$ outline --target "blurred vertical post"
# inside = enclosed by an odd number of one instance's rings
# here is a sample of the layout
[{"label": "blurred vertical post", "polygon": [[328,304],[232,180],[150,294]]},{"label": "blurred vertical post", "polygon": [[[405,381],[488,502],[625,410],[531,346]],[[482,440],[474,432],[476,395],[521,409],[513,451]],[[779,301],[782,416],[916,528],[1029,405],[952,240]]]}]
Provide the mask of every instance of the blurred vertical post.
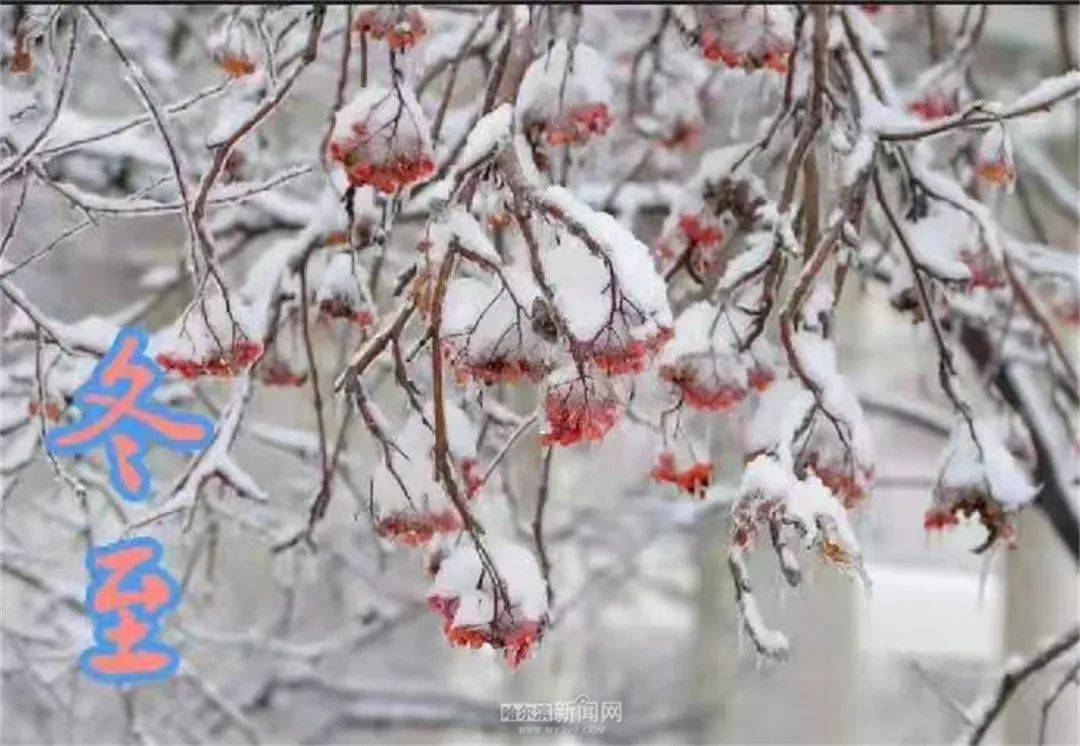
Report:
[{"label": "blurred vertical post", "polygon": [[[1028,654],[1047,639],[1059,634],[1080,616],[1077,567],[1040,511],[1029,510],[1021,514],[1018,523],[1020,538],[1016,548],[1007,552],[1005,573],[1006,585],[1006,603],[1003,646],[1007,656]],[[1042,704],[1050,688],[1060,680],[1067,665],[1077,658],[1074,651],[1062,657],[1045,672],[1035,676],[1015,692],[1004,713],[1003,724],[999,723],[990,734],[992,740],[996,735],[1008,743],[1033,743],[1037,741]],[[1051,712],[1046,733],[1046,743],[1077,743],[1080,736],[1080,698],[1075,687],[1070,687],[1061,695]]]}]

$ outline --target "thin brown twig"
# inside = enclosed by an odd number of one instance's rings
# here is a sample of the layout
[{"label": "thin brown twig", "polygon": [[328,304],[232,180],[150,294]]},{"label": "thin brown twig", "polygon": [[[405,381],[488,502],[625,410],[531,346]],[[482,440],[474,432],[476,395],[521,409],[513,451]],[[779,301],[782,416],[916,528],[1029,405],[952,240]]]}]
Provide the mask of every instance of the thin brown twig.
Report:
[{"label": "thin brown twig", "polygon": [[72,18],[72,25],[68,49],[59,85],[54,103],[49,115],[41,128],[19,155],[0,170],[0,183],[6,180],[12,175],[20,171],[43,143],[58,119],[65,101],[70,82],[72,65],[76,53],[78,38],[78,15],[74,14]]},{"label": "thin brown twig", "polygon": [[972,719],[973,725],[966,737],[967,743],[972,746],[980,743],[1004,708],[1011,696],[1022,683],[1032,675],[1041,670],[1070,649],[1080,640],[1080,626],[1074,624],[1064,633],[1017,664],[1008,666],[996,684],[994,690],[986,702]]}]

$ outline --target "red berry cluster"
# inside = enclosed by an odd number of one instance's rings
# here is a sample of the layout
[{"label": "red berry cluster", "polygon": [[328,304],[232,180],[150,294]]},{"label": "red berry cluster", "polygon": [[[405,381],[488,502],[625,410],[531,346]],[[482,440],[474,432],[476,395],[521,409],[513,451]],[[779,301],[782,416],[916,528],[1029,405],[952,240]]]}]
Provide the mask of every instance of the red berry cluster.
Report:
[{"label": "red berry cluster", "polygon": [[27,44],[26,35],[19,31],[15,36],[13,52],[9,60],[9,69],[12,74],[24,74],[29,72],[32,67],[32,57]]},{"label": "red berry cluster", "polygon": [[384,40],[393,51],[401,52],[414,46],[427,35],[427,25],[421,12],[415,9],[405,9],[399,13],[393,8],[373,8],[359,12],[352,28],[356,33],[369,35],[376,40]]},{"label": "red berry cluster", "polygon": [[645,370],[650,359],[673,335],[672,329],[662,328],[658,333],[644,340],[633,340],[626,346],[611,346],[582,350],[582,352],[595,366],[609,375],[637,374]]},{"label": "red berry cluster", "polygon": [[1056,303],[1053,307],[1055,314],[1063,321],[1072,325],[1080,325],[1080,300],[1073,300],[1071,301],[1063,301]]},{"label": "red berry cluster", "polygon": [[593,103],[571,108],[556,122],[549,123],[545,129],[547,143],[554,146],[565,145],[582,145],[594,136],[601,137],[606,133],[614,121],[606,105],[602,103]]},{"label": "red berry cluster", "polygon": [[980,163],[977,167],[977,174],[985,181],[995,186],[1005,186],[1013,182],[1015,178],[1015,171],[1011,164],[1003,159],[998,161]]},{"label": "red berry cluster", "polygon": [[295,387],[303,385],[306,381],[308,377],[307,373],[296,373],[291,370],[288,365],[281,361],[275,361],[268,365],[262,366],[260,381],[264,384],[270,386]]},{"label": "red berry cluster", "polygon": [[318,303],[319,320],[324,321],[331,319],[346,319],[363,328],[369,327],[373,323],[374,318],[371,312],[365,309],[355,309],[345,300],[341,298],[325,298]]},{"label": "red berry cluster", "polygon": [[708,60],[721,63],[730,68],[740,68],[751,71],[766,68],[780,74],[786,74],[788,70],[791,48],[784,44],[776,43],[762,52],[751,52],[743,53],[725,46],[719,35],[713,31],[705,31],[702,35],[702,54]]},{"label": "red berry cluster", "polygon": [[695,148],[699,141],[701,133],[701,127],[696,124],[683,122],[676,123],[671,133],[667,136],[661,139],[660,143],[664,148],[672,150],[691,150]]},{"label": "red berry cluster", "polygon": [[246,369],[259,359],[263,351],[262,343],[246,340],[238,340],[229,350],[220,352],[201,360],[195,360],[165,353],[158,354],[155,359],[166,371],[178,373],[182,378],[192,379],[204,376],[223,377],[232,377]]},{"label": "red berry cluster", "polygon": [[747,375],[748,383],[750,387],[759,392],[765,391],[775,379],[775,371],[770,368],[760,365],[756,365],[748,370]]},{"label": "red berry cluster", "polygon": [[455,378],[460,386],[472,379],[486,385],[501,383],[514,383],[523,379],[535,383],[543,379],[546,372],[544,367],[527,360],[516,360],[507,358],[495,359],[479,362],[471,362],[459,357],[451,347],[447,345],[446,350],[454,366]]},{"label": "red berry cluster", "polygon": [[[62,409],[58,404],[52,401],[46,401],[44,408],[44,414],[47,419],[52,422],[58,422],[60,418]],[[36,417],[41,409],[39,400],[30,400],[27,407],[29,417]]]},{"label": "red berry cluster", "polygon": [[955,114],[959,109],[959,93],[955,91],[951,93],[933,91],[927,93],[921,98],[908,104],[907,110],[925,121],[931,121]]},{"label": "red berry cluster", "polygon": [[968,251],[962,251],[960,257],[961,261],[967,266],[971,273],[971,277],[967,282],[967,289],[984,288],[991,290],[1004,287],[1006,283],[991,258],[986,253],[975,253]]},{"label": "red berry cluster", "polygon": [[380,163],[373,163],[356,154],[356,150],[333,142],[330,147],[331,158],[344,164],[350,183],[355,186],[371,185],[384,194],[392,194],[404,187],[420,181],[434,173],[436,169],[434,161],[428,156],[422,153],[409,154],[399,153]]},{"label": "red berry cluster", "polygon": [[619,413],[615,402],[604,400],[589,401],[549,395],[545,403],[545,409],[549,429],[540,435],[540,444],[545,447],[555,445],[566,446],[585,441],[600,441],[619,419]]},{"label": "red berry cluster", "polygon": [[730,410],[740,403],[748,394],[747,389],[733,383],[722,383],[711,386],[704,385],[697,380],[697,375],[693,370],[672,366],[663,366],[660,372],[661,378],[675,385],[688,405],[702,411],[724,412]]},{"label": "red berry cluster", "polygon": [[465,484],[467,497],[471,499],[476,497],[484,483],[483,474],[476,459],[474,458],[464,458],[460,463],[462,478]]},{"label": "red berry cluster", "polygon": [[786,511],[781,501],[770,499],[763,499],[759,496],[747,499],[741,499],[734,508],[732,518],[733,529],[732,538],[732,544],[743,549],[748,549],[756,537],[757,531],[757,526],[766,524]]},{"label": "red berry cluster", "polygon": [[724,238],[724,233],[719,226],[712,225],[693,214],[682,214],[679,219],[679,227],[687,239],[688,243],[695,247],[717,246]]},{"label": "red berry cluster", "polygon": [[982,525],[989,531],[994,543],[1001,541],[1013,547],[1016,536],[1016,531],[1003,510],[980,495],[970,492],[945,506],[933,507],[927,510],[924,516],[924,527],[927,531],[947,529],[959,524],[961,518],[978,517]]},{"label": "red berry cluster", "polygon": [[542,636],[544,623],[537,621],[523,620],[519,621],[505,614],[487,624],[455,627],[453,623],[460,599],[454,597],[428,596],[427,601],[428,607],[443,617],[443,632],[452,646],[477,649],[486,644],[495,649],[503,649],[505,659],[511,668],[517,668],[529,655]]},{"label": "red berry cluster", "polygon": [[656,482],[673,484],[683,492],[703,498],[706,489],[711,483],[712,463],[707,461],[694,463],[690,468],[681,471],[675,468],[675,456],[669,452],[660,453],[658,464],[650,471],[650,475]]},{"label": "red berry cluster", "polygon": [[824,486],[840,499],[846,509],[851,509],[864,500],[867,496],[863,480],[851,469],[819,462],[817,453],[813,453],[807,459],[807,465],[818,477]]},{"label": "red berry cluster", "polygon": [[256,68],[254,61],[246,57],[227,54],[222,54],[216,58],[217,64],[225,71],[227,75],[233,78],[243,77],[252,74]]},{"label": "red berry cluster", "polygon": [[459,531],[462,527],[459,515],[454,510],[448,509],[443,511],[423,513],[403,510],[386,515],[377,520],[375,526],[376,533],[381,537],[409,547],[414,547],[426,544],[437,534],[447,534]]}]

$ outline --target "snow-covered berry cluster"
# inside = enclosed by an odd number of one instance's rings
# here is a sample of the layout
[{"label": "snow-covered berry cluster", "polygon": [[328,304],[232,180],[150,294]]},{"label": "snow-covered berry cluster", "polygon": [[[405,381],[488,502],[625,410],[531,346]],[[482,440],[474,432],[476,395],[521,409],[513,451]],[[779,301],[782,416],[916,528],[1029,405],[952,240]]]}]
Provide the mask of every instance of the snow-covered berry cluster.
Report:
[{"label": "snow-covered berry cluster", "polygon": [[351,102],[337,112],[328,147],[330,158],[342,165],[351,184],[355,186],[372,185],[381,193],[389,194],[427,179],[436,171],[428,123],[415,96],[407,86],[395,86],[393,90],[372,86],[362,90]]},{"label": "snow-covered berry cluster", "polygon": [[514,544],[503,544],[488,548],[489,555],[498,572],[494,579],[473,545],[464,543],[442,560],[427,596],[428,606],[442,617],[444,634],[451,644],[458,647],[479,648],[485,645],[502,651],[508,664],[514,669],[528,658],[540,640],[547,625],[547,587],[534,558],[526,549]]},{"label": "snow-covered berry cluster", "polygon": [[390,49],[399,52],[408,50],[424,39],[428,32],[428,25],[425,13],[419,6],[413,5],[398,6],[390,5],[378,5],[361,9],[356,15],[352,28],[353,32],[385,42]]}]

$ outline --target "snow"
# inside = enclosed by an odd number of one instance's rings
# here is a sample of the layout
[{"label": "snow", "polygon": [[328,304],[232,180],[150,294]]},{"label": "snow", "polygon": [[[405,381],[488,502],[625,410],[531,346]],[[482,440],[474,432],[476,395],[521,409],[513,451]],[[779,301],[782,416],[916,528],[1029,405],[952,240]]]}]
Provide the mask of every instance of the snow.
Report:
[{"label": "snow", "polygon": [[1008,116],[1022,111],[1033,106],[1038,106],[1064,96],[1072,97],[1080,93],[1080,71],[1074,70],[1064,74],[1042,80],[1038,84],[1015,100],[1001,111],[1002,116]]},{"label": "snow", "polygon": [[[437,481],[433,457],[435,438],[432,428],[434,421],[434,403],[425,405],[425,419],[413,412],[393,437],[390,451],[391,465],[381,462],[375,466],[372,475],[372,489],[379,512],[389,512],[405,510],[424,512],[452,511],[456,510],[441,484]],[[444,405],[449,453],[455,462],[476,458],[477,431],[468,416],[452,402],[446,401]],[[390,427],[376,407],[369,402],[381,429],[389,436]],[[402,483],[407,493],[402,493]]]},{"label": "snow", "polygon": [[717,322],[719,312],[717,308],[706,301],[700,301],[687,307],[679,316],[674,327],[674,336],[661,351],[659,359],[661,365],[670,365],[685,357],[691,356],[708,355],[712,349],[730,349],[730,337],[724,333],[728,326]]},{"label": "snow", "polygon": [[786,516],[797,521],[806,548],[812,546],[819,537],[818,522],[820,518],[828,518],[834,523],[838,538],[847,554],[854,557],[859,555],[859,545],[842,502],[824,485],[816,475],[810,474],[801,480],[796,478],[789,465],[773,455],[759,454],[745,468],[740,487],[743,496],[757,496],[764,500],[775,501],[784,506]]},{"label": "snow", "polygon": [[876,143],[874,138],[868,133],[864,131],[859,134],[851,151],[844,160],[842,174],[842,182],[846,187],[854,184],[861,175],[871,166]]},{"label": "snow", "polygon": [[1040,489],[1033,484],[1027,471],[1005,445],[1005,424],[995,419],[981,418],[974,422],[975,435],[982,450],[981,458],[966,421],[960,419],[956,423],[942,457],[939,469],[939,483],[936,491],[949,492],[970,490],[979,492],[989,489],[989,496],[1011,512],[1033,501]]},{"label": "snow", "polygon": [[571,53],[566,41],[560,39],[545,53],[532,62],[526,72],[519,87],[516,102],[517,129],[520,133],[528,125],[549,122],[570,108],[595,103],[610,105],[614,96],[612,87],[608,80],[608,72],[606,60],[588,45],[577,44]]},{"label": "snow", "polygon": [[323,274],[315,302],[320,303],[327,300],[342,300],[351,308],[357,308],[361,303],[361,295],[357,279],[354,273],[354,260],[350,253],[342,252],[335,254],[330,260]]},{"label": "snow", "polygon": [[936,205],[930,213],[916,222],[907,224],[908,235],[913,252],[919,264],[936,277],[958,282],[971,279],[971,269],[959,259],[961,251],[965,248],[973,230],[972,221],[967,215],[949,207]]},{"label": "snow", "polygon": [[608,214],[594,210],[583,203],[571,192],[563,187],[551,186],[542,192],[541,199],[556,208],[573,221],[583,226],[590,237],[607,251],[615,270],[621,292],[660,327],[671,327],[672,315],[667,298],[666,285],[655,268],[649,248],[634,236],[632,232]]},{"label": "snow", "polygon": [[571,335],[580,342],[588,342],[598,335],[612,314],[612,302],[610,289],[611,276],[602,260],[590,253],[584,243],[572,236],[556,236],[552,231],[537,231],[538,235],[550,235],[550,241],[541,255],[545,278],[553,289],[555,300],[561,315],[566,321]]},{"label": "snow", "polygon": [[500,258],[490,239],[475,218],[463,206],[455,205],[448,210],[431,224],[430,237],[432,241],[431,251],[440,256],[455,238],[464,249],[496,264],[500,264]]},{"label": "snow", "polygon": [[[444,558],[428,592],[428,597],[457,598],[460,602],[458,614],[454,621],[455,625],[474,625],[490,623],[494,609],[494,597],[490,578],[484,573],[481,559],[472,543],[464,543]],[[519,545],[506,542],[491,542],[487,547],[493,563],[505,583],[508,596],[516,617],[520,620],[540,621],[547,615],[547,595],[546,585],[535,559],[529,551]]]},{"label": "snow", "polygon": [[510,141],[512,135],[513,107],[510,103],[504,103],[478,120],[468,135],[457,162],[468,168],[501,149]]},{"label": "snow", "polygon": [[857,399],[838,369],[837,354],[833,342],[812,332],[800,331],[795,334],[793,342],[800,363],[806,374],[819,387],[822,404],[830,414],[840,420],[846,427],[845,437],[849,440],[857,462],[861,465],[868,466],[874,463],[872,436]]},{"label": "snow", "polygon": [[[745,143],[736,143],[731,145],[715,148],[706,152],[701,156],[698,169],[690,184],[689,191],[700,192],[709,184],[735,175],[734,166],[745,153],[749,145]],[[740,176],[745,165],[745,160],[740,169]]]},{"label": "snow", "polygon": [[755,409],[746,424],[744,434],[744,451],[749,454],[769,451],[786,452],[790,459],[790,444],[800,425],[809,414],[814,404],[813,395],[794,379],[777,380],[758,397]]},{"label": "snow", "polygon": [[476,361],[492,360],[504,356],[543,362],[550,354],[549,345],[534,332],[528,318],[524,317],[540,293],[527,270],[517,267],[508,267],[503,271],[511,290],[475,278],[459,277],[449,283],[444,303],[442,326],[442,338],[456,348],[462,349],[469,360]]},{"label": "snow", "polygon": [[331,135],[331,142],[347,143],[356,141],[358,135],[357,126],[362,127],[365,134],[359,137],[365,159],[373,163],[382,163],[395,154],[430,154],[432,150],[429,125],[418,100],[410,87],[399,84],[392,90],[377,86],[371,86],[361,89],[351,102],[341,108],[336,114]]}]

